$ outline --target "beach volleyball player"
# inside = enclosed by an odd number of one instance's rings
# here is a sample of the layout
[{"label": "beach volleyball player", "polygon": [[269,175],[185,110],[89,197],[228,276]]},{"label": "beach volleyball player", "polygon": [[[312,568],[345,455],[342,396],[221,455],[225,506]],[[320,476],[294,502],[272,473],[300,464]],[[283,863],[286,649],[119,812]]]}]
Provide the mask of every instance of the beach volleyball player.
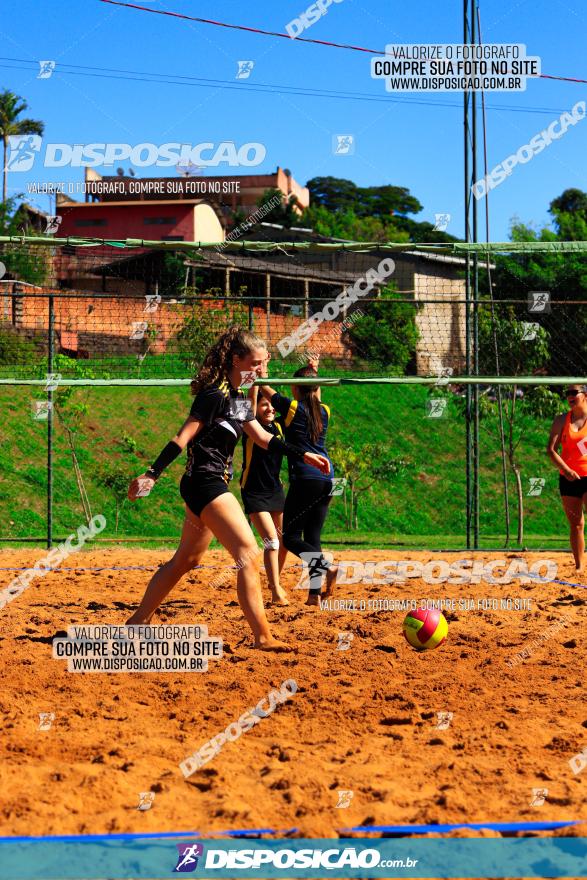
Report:
[{"label": "beach volleyball player", "polygon": [[[331,500],[334,471],[326,452],[325,443],[330,417],[330,408],[321,402],[321,394],[319,385],[292,385],[293,399],[279,393],[268,385],[261,385],[261,392],[283,419],[285,439],[297,447],[325,457],[329,463],[328,471],[318,472],[308,467],[304,460],[288,457],[289,485],[283,516],[283,543],[286,549],[308,563],[309,593],[306,604],[318,607],[321,595],[325,597],[331,595],[336,578],[338,567],[329,563],[322,552],[321,534]],[[294,372],[294,378],[317,378],[318,359],[314,358],[308,365]],[[264,362],[262,375],[267,376],[267,363]],[[325,580],[326,587],[323,593],[322,586]]]},{"label": "beach volleyball player", "polygon": [[301,450],[265,431],[253,416],[250,402],[240,388],[241,374],[253,371],[259,373],[267,354],[264,341],[249,331],[232,326],[210,349],[190,387],[195,397],[188,417],[176,435],[164,448],[152,466],[129,485],[128,498],[133,500],[151,489],[163,471],[188,446],[187,468],[180,482],[180,492],[186,506],[185,517],[180,543],[173,557],[154,574],[137,610],[128,621],[128,625],[148,623],[154,612],[183,575],[199,564],[214,535],[237,562],[237,593],[240,606],[253,632],[256,647],[266,650],[288,650],[288,646],[277,640],[271,635],[263,604],[259,576],[259,552],[253,533],[237,500],[229,491],[228,484],[232,475],[232,459],[236,443],[244,431],[251,440],[270,450],[279,449],[290,458],[301,461],[321,472],[328,473],[331,465],[326,457]]},{"label": "beach volleyball player", "polygon": [[[240,481],[241,497],[245,511],[263,542],[264,550],[264,565],[272,597],[272,604],[283,606],[289,605],[287,594],[280,582],[280,575],[288,552],[280,540],[283,528],[283,512],[285,501],[285,496],[280,477],[283,455],[280,449],[270,451],[253,442],[247,435],[243,433],[243,461]],[[254,385],[249,392],[255,417],[266,431],[284,440],[282,425],[275,418],[276,413],[270,402],[258,394],[258,388]]]},{"label": "beach volleyball player", "polygon": [[570,410],[565,414],[559,415],[553,422],[548,443],[547,452],[550,458],[559,469],[559,486],[563,507],[570,526],[570,541],[577,573],[584,571],[585,542],[584,533],[584,515],[585,497],[587,493],[587,386],[572,384],[565,393]]}]

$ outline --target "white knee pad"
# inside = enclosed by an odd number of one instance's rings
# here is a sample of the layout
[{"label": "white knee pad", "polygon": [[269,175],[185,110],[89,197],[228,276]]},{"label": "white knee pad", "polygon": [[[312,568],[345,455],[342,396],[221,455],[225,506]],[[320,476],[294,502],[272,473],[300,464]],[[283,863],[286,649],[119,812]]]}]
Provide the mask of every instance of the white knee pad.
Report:
[{"label": "white knee pad", "polygon": [[273,539],[265,538],[263,541],[264,549],[271,550],[278,550],[280,545],[279,544],[279,540],[277,537]]}]

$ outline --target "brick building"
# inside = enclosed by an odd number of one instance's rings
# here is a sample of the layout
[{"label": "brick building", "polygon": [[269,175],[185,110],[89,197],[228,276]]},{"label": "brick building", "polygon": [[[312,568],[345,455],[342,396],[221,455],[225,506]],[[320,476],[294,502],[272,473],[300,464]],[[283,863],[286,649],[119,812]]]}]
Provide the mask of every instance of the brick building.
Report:
[{"label": "brick building", "polygon": [[275,173],[205,177],[200,175],[189,177],[134,178],[121,176],[102,176],[90,167],[85,170],[85,201],[77,201],[62,193],[57,194],[56,210],[61,219],[59,236],[80,236],[116,239],[135,238],[149,240],[173,240],[217,242],[224,241],[226,220],[231,213],[240,210],[247,215],[255,211],[258,201],[267,189],[280,189],[286,202],[293,194],[302,208],[309,206],[309,191],[278,167]]}]

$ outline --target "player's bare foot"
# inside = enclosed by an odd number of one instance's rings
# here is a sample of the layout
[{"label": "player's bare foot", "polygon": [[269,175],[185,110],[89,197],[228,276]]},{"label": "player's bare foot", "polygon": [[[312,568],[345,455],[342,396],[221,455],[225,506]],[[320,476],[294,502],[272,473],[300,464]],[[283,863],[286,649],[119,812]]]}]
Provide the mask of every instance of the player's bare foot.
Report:
[{"label": "player's bare foot", "polygon": [[272,637],[260,637],[255,643],[255,648],[265,651],[282,652],[291,652],[294,650],[291,646]]},{"label": "player's bare foot", "polygon": [[287,594],[283,588],[280,588],[272,593],[271,604],[276,606],[285,607],[290,605]]},{"label": "player's bare foot", "polygon": [[324,598],[331,596],[333,594],[338,572],[338,566],[336,565],[331,567],[330,567],[326,573],[326,585],[325,590],[323,594]]},{"label": "player's bare foot", "polygon": [[320,598],[321,598],[320,594],[309,594],[306,601],[305,605],[314,608],[319,607],[320,603]]}]

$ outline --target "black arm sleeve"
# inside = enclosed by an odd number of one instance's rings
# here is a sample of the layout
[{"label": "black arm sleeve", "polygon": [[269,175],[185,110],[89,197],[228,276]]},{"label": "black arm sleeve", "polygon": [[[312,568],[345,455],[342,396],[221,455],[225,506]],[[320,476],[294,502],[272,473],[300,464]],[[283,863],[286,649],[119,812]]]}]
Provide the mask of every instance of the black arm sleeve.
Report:
[{"label": "black arm sleeve", "polygon": [[286,416],[289,410],[291,403],[291,399],[277,392],[270,398],[270,403],[281,416]]},{"label": "black arm sleeve", "polygon": [[182,448],[174,441],[170,441],[164,448],[152,466],[148,469],[147,473],[156,479],[160,476],[164,469],[172,463],[179,455],[182,451]]},{"label": "black arm sleeve", "polygon": [[273,437],[269,443],[267,449],[270,451],[280,452],[290,458],[297,460],[304,460],[305,451],[288,442],[277,437]]}]

